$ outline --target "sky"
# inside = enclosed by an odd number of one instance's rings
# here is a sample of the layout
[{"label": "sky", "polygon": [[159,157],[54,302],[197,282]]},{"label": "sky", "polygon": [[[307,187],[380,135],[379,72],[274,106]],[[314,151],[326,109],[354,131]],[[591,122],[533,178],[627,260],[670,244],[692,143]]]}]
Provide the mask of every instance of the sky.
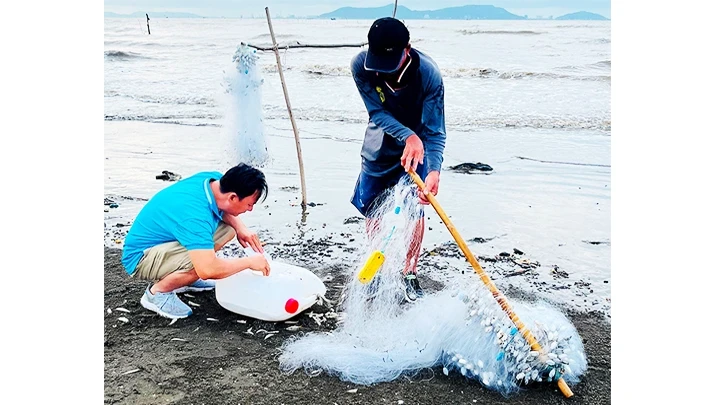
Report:
[{"label": "sky", "polygon": [[[226,0],[104,0],[104,11],[125,14],[136,12],[186,12],[208,17],[233,17],[264,16],[264,8],[268,6],[272,15],[277,17],[298,16],[314,16],[333,11],[341,7],[379,7],[394,3],[395,0]],[[475,4],[501,7],[516,15],[526,15],[531,18],[539,17],[558,16],[579,11],[588,11],[610,18],[610,0],[451,0],[443,0],[441,4],[436,0],[398,0],[398,4],[414,10],[434,10],[440,8]]]}]

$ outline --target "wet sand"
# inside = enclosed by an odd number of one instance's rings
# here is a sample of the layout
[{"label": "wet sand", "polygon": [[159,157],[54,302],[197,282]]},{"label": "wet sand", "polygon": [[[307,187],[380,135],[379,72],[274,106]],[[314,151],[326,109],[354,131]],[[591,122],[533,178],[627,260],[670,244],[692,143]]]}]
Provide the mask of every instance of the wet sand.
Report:
[{"label": "wet sand", "polygon": [[[193,301],[193,315],[170,325],[170,321],[144,309],[138,301],[147,283],[129,278],[120,264],[121,250],[104,247],[105,285],[104,331],[105,379],[105,404],[116,404],[413,404],[607,404],[611,403],[610,375],[611,326],[600,312],[568,313],[583,340],[589,366],[580,383],[572,387],[575,396],[567,400],[553,384],[540,384],[529,387],[507,398],[455,373],[445,376],[440,367],[423,370],[415,376],[369,386],[358,386],[324,374],[312,377],[301,371],[289,375],[280,371],[277,360],[281,343],[294,334],[312,331],[332,330],[335,326],[333,318],[319,325],[306,314],[327,312],[336,309],[317,304],[292,319],[302,327],[297,331],[287,331],[290,324],[266,322],[244,317],[225,310],[217,303],[213,292],[181,294],[185,302]],[[303,243],[283,245],[287,252],[301,253],[300,257],[311,257],[318,254],[318,240]],[[342,282],[347,269],[321,263],[309,268],[321,277],[331,274],[336,276],[333,283]],[[423,276],[421,264],[421,281],[428,291],[443,288],[442,284]],[[337,301],[340,289],[328,288],[327,299]],[[246,333],[249,329],[279,332],[265,340],[266,332]],[[127,309],[129,313],[117,311],[118,306]],[[513,291],[505,291],[512,300]],[[119,321],[120,316],[126,318],[128,322]]]}]

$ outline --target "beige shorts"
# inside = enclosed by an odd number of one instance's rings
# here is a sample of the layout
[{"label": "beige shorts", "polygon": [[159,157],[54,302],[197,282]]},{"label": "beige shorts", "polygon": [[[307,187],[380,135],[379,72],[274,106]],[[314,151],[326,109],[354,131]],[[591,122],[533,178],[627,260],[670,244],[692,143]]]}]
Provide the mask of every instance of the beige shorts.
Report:
[{"label": "beige shorts", "polygon": [[[137,265],[136,271],[130,276],[138,279],[155,281],[160,280],[172,273],[177,272],[186,272],[193,269],[188,250],[177,241],[173,241],[154,246],[145,250],[143,256]],[[214,235],[215,250],[217,250],[232,239],[236,235],[234,229],[226,223],[221,222]]]}]

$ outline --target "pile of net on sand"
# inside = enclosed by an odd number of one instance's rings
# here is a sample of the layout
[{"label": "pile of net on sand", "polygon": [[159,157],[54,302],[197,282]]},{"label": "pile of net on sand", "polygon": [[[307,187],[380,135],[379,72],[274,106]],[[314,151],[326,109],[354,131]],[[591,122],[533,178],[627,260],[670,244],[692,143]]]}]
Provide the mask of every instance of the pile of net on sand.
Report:
[{"label": "pile of net on sand", "polygon": [[365,257],[359,258],[345,288],[342,303],[343,321],[332,332],[314,332],[296,336],[284,342],[279,360],[281,369],[290,373],[302,368],[311,375],[325,373],[356,384],[367,385],[394,380],[403,375],[412,376],[425,369],[441,367],[445,374],[458,373],[504,395],[516,392],[521,386],[543,381],[551,382],[563,377],[568,384],[575,384],[588,367],[581,338],[568,318],[556,308],[541,302],[532,303],[511,302],[514,311],[535,336],[546,355],[533,351],[481,281],[452,284],[411,304],[403,303],[402,291],[405,256],[411,241],[414,224],[422,213],[415,196],[416,189],[402,181],[375,211],[379,222],[379,231],[369,238],[366,254],[384,248],[385,262],[373,280],[367,284],[361,284],[356,277]]}]

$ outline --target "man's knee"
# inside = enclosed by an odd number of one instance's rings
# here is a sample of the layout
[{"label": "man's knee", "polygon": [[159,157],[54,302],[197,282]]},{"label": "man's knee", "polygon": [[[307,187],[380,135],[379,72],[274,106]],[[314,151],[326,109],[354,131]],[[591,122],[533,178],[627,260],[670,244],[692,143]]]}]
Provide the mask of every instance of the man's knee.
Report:
[{"label": "man's knee", "polygon": [[176,241],[159,244],[147,250],[139,262],[133,275],[134,278],[151,281],[158,281],[179,270],[188,271],[193,267],[187,250]]}]

